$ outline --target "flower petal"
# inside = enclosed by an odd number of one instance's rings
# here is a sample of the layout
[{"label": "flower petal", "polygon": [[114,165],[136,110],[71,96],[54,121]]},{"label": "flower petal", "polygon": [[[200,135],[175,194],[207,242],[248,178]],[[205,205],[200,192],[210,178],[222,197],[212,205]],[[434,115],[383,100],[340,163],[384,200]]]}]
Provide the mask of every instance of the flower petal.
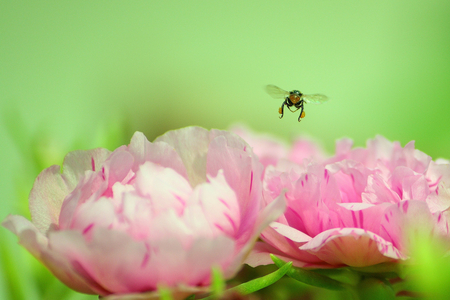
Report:
[{"label": "flower petal", "polygon": [[68,189],[73,189],[77,184],[80,178],[84,175],[86,170],[94,171],[98,171],[101,167],[104,161],[108,158],[111,153],[112,152],[108,150],[103,148],[98,148],[90,150],[80,150],[69,152],[64,159],[63,166],[63,170],[64,178],[71,183]]},{"label": "flower petal", "polygon": [[71,191],[69,188],[71,184],[64,180],[60,173],[60,167],[55,165],[46,169],[39,174],[35,181],[33,188],[30,193],[29,204],[32,220],[41,233],[44,233],[48,231],[50,227],[57,227],[59,223],[59,217],[62,204],[64,199]]},{"label": "flower petal", "polygon": [[302,243],[307,242],[311,240],[311,237],[302,232],[295,229],[289,226],[276,222],[272,222],[269,226],[281,235],[293,241],[298,243]]},{"label": "flower petal", "polygon": [[270,256],[272,254],[285,261],[292,261],[293,266],[301,268],[333,268],[333,266],[326,264],[322,261],[313,255],[305,251],[301,251],[297,249],[297,252],[303,252],[303,257],[300,259],[287,255],[288,253],[282,251],[266,243],[261,242],[257,242],[251,252],[249,256],[246,258],[245,263],[253,267],[256,267],[262,265],[269,265],[274,263]]},{"label": "flower petal", "polygon": [[[234,191],[237,197],[241,214],[241,224],[237,238],[247,240],[249,235],[253,230],[259,212],[261,208],[262,186],[262,177],[263,167],[251,150],[250,146],[237,136],[233,134],[216,130],[212,130],[210,135],[214,136],[209,146],[207,161],[207,173],[214,176],[222,169],[226,180],[228,184]],[[246,233],[242,238],[238,236]]]},{"label": "flower petal", "polygon": [[212,228],[216,235],[220,235],[220,233],[224,233],[231,237],[235,237],[238,233],[241,220],[239,204],[237,200],[236,195],[232,189],[228,185],[226,181],[222,170],[220,170],[215,178],[208,175],[209,182],[198,185],[195,189],[193,194],[190,199],[192,204],[196,204],[200,206],[209,223],[209,227]]},{"label": "flower petal", "polygon": [[244,126],[241,125],[237,126],[232,126],[231,131],[237,134],[251,146],[254,153],[259,157],[259,161],[265,166],[272,165],[276,165],[279,159],[286,157],[288,153],[288,147],[286,143],[272,136],[264,134],[257,134],[253,132],[249,129]]},{"label": "flower petal", "polygon": [[148,161],[161,165],[165,167],[169,167],[179,173],[183,177],[187,178],[187,174],[186,169],[181,158],[174,147],[169,144],[165,142],[156,142],[152,143],[148,141],[146,137],[140,132],[136,132],[133,136],[129,145],[128,149],[134,157],[134,162],[133,171],[137,172],[139,166]]},{"label": "flower petal", "polygon": [[152,205],[152,210],[157,214],[161,211],[169,209],[174,209],[180,214],[186,203],[187,199],[192,192],[192,188],[186,179],[178,173],[172,169],[157,165],[151,162],[145,162],[140,168],[136,175],[135,184],[137,192],[141,195],[148,198]]},{"label": "flower petal", "polygon": [[301,250],[306,250],[315,255],[322,260],[329,264],[334,266],[345,265],[356,267],[368,266],[400,259],[407,259],[402,253],[389,242],[374,233],[358,228],[343,228],[341,229],[331,229],[323,232],[316,236],[309,242],[300,247]]},{"label": "flower petal", "polygon": [[28,220],[21,216],[9,215],[2,223],[3,226],[18,236],[20,244],[26,248],[31,254],[39,260],[56,276],[65,284],[76,291],[89,294],[95,294],[100,292],[88,284],[83,277],[76,273],[71,267],[69,261],[63,256],[48,247],[48,239]]},{"label": "flower petal", "polygon": [[198,184],[206,181],[206,157],[210,140],[209,136],[210,134],[206,129],[198,127],[187,127],[181,129],[170,131],[154,140],[156,142],[164,142],[173,147],[180,157],[187,171],[187,176],[192,187],[194,187]]},{"label": "flower petal", "polygon": [[59,218],[61,207],[65,198],[76,186],[87,170],[95,170],[99,168],[110,152],[102,148],[92,149],[94,150],[82,151],[73,151],[66,155],[63,166],[63,174],[60,173],[60,167],[55,165],[48,168],[41,172],[35,181],[29,197],[29,205],[33,223],[44,234],[50,227],[59,227]]}]

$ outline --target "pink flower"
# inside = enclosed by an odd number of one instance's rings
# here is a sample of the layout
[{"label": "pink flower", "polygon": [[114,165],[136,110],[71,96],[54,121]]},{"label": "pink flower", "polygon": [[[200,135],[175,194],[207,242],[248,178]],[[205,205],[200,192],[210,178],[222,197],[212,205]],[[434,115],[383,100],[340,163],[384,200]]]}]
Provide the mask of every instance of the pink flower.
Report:
[{"label": "pink flower", "polygon": [[239,269],[262,229],[281,214],[284,209],[284,199],[280,198],[262,211],[262,166],[248,145],[236,135],[225,131],[189,127],[167,133],[151,143],[139,132],[135,133],[129,146],[121,146],[113,152],[101,148],[87,151],[75,151],[68,154],[64,160],[62,174],[58,166],[53,166],[43,171],[36,180],[30,195],[30,207],[32,222],[20,216],[9,216],[2,224],[17,235],[20,243],[45,265],[63,282],[77,291],[105,296],[146,293],[146,298],[158,297],[156,290],[158,285],[162,284],[172,289],[175,298],[183,298],[190,294],[205,290],[210,281],[211,267],[219,265],[226,279],[232,277]]},{"label": "pink flower", "polygon": [[272,263],[267,254],[272,253],[287,261],[293,261],[297,267],[326,268],[346,266],[363,267],[385,262],[392,262],[408,259],[410,252],[411,240],[417,232],[426,233],[432,238],[449,238],[450,178],[450,165],[448,161],[432,161],[430,157],[414,148],[414,142],[410,142],[403,149],[397,141],[392,143],[378,135],[375,139],[368,141],[367,148],[359,148],[351,149],[353,143],[347,139],[337,141],[336,155],[322,162],[309,163],[270,166],[266,169],[264,181],[264,191],[275,198],[285,193],[287,208],[283,216],[264,230],[261,236],[265,243],[258,243],[246,262],[253,266]]},{"label": "pink flower", "polygon": [[303,163],[303,160],[318,161],[322,161],[325,157],[324,151],[322,149],[319,145],[310,139],[305,137],[297,137],[290,148],[286,143],[267,134],[256,134],[244,126],[240,125],[231,128],[231,131],[243,138],[252,148],[254,152],[259,158],[260,162],[266,167],[270,165],[277,165],[280,160],[288,160],[299,164]]}]

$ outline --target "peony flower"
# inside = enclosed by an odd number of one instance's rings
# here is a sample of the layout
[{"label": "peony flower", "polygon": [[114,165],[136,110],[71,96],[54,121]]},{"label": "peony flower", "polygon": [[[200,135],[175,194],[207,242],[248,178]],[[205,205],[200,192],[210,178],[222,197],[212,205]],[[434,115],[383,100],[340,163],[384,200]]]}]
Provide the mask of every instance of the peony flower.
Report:
[{"label": "peony flower", "polygon": [[450,163],[444,160],[433,161],[428,155],[414,148],[414,142],[410,142],[403,149],[398,142],[391,142],[379,135],[374,139],[368,141],[366,148],[352,148],[352,142],[346,138],[337,142],[336,155],[321,162],[305,161],[301,163],[290,162],[267,167],[264,180],[264,191],[274,199],[285,193],[287,207],[285,213],[263,231],[261,237],[264,242],[259,242],[246,262],[253,266],[272,263],[269,257],[269,252],[287,261],[293,261],[294,266],[310,268],[330,268],[346,266],[363,267],[386,262],[395,262],[408,259],[415,233],[426,233],[432,238],[449,239],[450,178]]},{"label": "peony flower", "polygon": [[211,268],[218,265],[226,279],[236,274],[263,228],[278,217],[284,211],[284,203],[281,197],[262,211],[262,174],[263,168],[249,146],[240,137],[225,131],[213,130],[209,131],[194,126],[166,133],[151,143],[139,131],[132,137],[130,145],[120,147],[112,152],[101,148],[92,150],[71,152],[64,159],[62,174],[58,165],[47,168],[37,177],[29,197],[32,222],[21,216],[9,215],[2,224],[19,237],[19,242],[48,268],[64,283],[76,291],[94,294],[113,299],[149,299],[158,298],[157,287],[162,285],[170,289],[176,299],[207,290],[211,275]]},{"label": "peony flower", "polygon": [[256,134],[244,126],[240,125],[231,127],[231,131],[235,133],[245,140],[252,148],[254,152],[259,158],[260,162],[266,167],[270,165],[277,165],[280,160],[287,160],[301,164],[305,159],[315,161],[322,161],[325,157],[325,153],[319,145],[311,139],[306,137],[297,137],[293,142],[292,147],[289,146],[284,142],[268,134]]}]

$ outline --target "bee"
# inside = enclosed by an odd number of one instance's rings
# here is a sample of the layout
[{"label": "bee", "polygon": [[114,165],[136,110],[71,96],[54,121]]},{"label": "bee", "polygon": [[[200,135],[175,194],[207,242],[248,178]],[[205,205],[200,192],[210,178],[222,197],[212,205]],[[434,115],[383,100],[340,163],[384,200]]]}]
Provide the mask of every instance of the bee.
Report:
[{"label": "bee", "polygon": [[[284,114],[284,106],[286,105],[288,109],[292,112],[297,112],[300,108],[300,114],[298,119],[299,123],[304,116],[305,118],[304,105],[306,103],[320,104],[327,101],[328,101],[328,97],[322,94],[314,94],[308,95],[304,94],[297,90],[287,91],[280,88],[274,85],[267,85],[265,88],[267,93],[274,98],[279,99],[285,99],[280,108],[279,107],[280,120]],[[290,109],[293,105],[296,109],[294,110]]]}]

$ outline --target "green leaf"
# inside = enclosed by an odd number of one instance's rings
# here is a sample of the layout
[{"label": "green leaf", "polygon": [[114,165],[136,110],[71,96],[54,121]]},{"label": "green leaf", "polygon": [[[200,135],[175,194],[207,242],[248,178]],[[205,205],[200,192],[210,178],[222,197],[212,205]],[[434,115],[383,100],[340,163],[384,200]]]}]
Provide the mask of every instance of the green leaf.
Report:
[{"label": "green leaf", "polygon": [[220,298],[223,294],[225,290],[226,284],[223,278],[222,272],[221,272],[220,268],[214,267],[212,269],[212,279],[211,286],[212,296],[218,298]]},{"label": "green leaf", "polygon": [[373,300],[395,300],[395,293],[393,289],[389,284],[382,280],[375,278],[371,277],[363,280],[358,284],[357,289],[358,294],[360,299]]},{"label": "green leaf", "polygon": [[[346,290],[345,286],[340,282],[323,275],[321,275],[313,271],[292,267],[287,271],[286,275],[298,281],[302,282],[306,284],[331,290]],[[280,268],[285,262],[282,260],[271,254],[271,257],[274,262],[276,266]]]},{"label": "green leaf", "polygon": [[358,272],[354,271],[347,267],[343,268],[331,269],[315,269],[313,272],[323,276],[328,277],[332,279],[340,282],[344,285],[356,286],[359,282],[361,279],[361,274]]},{"label": "green leaf", "polygon": [[422,232],[418,232],[415,238],[411,253],[411,261],[415,264],[406,265],[407,276],[405,279],[405,289],[408,281],[412,284],[408,290],[426,295],[426,299],[449,299],[450,291],[449,279],[450,277],[450,257],[446,253],[448,249],[447,241],[436,239],[432,239],[430,234]]},{"label": "green leaf", "polygon": [[173,300],[170,290],[165,287],[161,286],[158,286],[158,290],[160,297],[161,300]]},{"label": "green leaf", "polygon": [[371,274],[372,277],[387,278],[392,278],[403,277],[403,272],[404,266],[398,263],[383,263],[375,265],[364,267],[350,267],[351,270],[361,273],[366,274]]},{"label": "green leaf", "polygon": [[[289,263],[285,263],[276,271],[262,277],[246,282],[225,291],[226,294],[230,294],[237,293],[241,295],[247,295],[262,289],[274,283],[283,277],[290,268],[291,268],[292,264],[290,261]],[[205,298],[202,298],[202,300],[207,300],[216,299],[216,295],[212,295]]]},{"label": "green leaf", "polygon": [[237,292],[242,295],[246,295],[255,292],[264,288],[274,283],[283,277],[290,269],[292,265],[292,262],[284,263],[278,270],[274,272],[259,278],[243,283],[227,291],[232,291]]}]

